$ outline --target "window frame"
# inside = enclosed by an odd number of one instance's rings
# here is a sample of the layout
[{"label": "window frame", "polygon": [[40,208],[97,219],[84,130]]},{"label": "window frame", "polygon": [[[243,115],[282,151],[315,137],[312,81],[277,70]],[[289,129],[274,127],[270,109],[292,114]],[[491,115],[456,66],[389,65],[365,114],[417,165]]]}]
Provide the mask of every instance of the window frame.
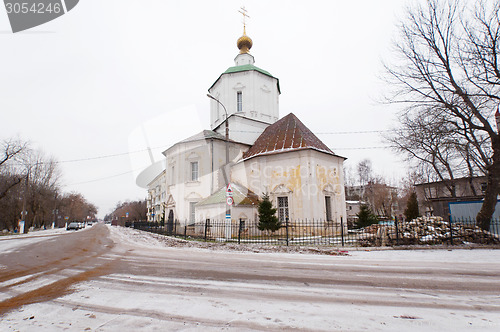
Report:
[{"label": "window frame", "polygon": [[[285,222],[288,217],[289,220],[289,201],[288,196],[279,196],[275,199],[277,199],[277,204],[278,220],[282,222]],[[280,202],[285,202],[284,206],[280,206]]]},{"label": "window frame", "polygon": [[329,221],[333,221],[332,212],[332,201],[331,196],[327,195],[325,197],[325,205],[326,221],[331,222]]},{"label": "window frame", "polygon": [[242,105],[242,91],[237,91],[237,112],[243,112]]},{"label": "window frame", "polygon": [[[197,161],[193,161],[191,162],[190,163],[190,181],[198,181],[199,179],[199,162]],[[193,166],[197,165],[196,166],[196,167]]]},{"label": "window frame", "polygon": [[195,223],[196,221],[196,209],[195,205],[198,203],[193,201],[191,202],[189,202],[189,219],[191,223]]}]

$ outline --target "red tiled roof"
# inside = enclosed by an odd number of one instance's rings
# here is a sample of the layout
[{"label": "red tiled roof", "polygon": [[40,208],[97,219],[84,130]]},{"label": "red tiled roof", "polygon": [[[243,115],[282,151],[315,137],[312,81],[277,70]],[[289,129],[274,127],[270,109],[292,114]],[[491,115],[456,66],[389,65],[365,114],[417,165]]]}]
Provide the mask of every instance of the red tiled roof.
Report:
[{"label": "red tiled roof", "polygon": [[329,154],[336,155],[317,137],[316,137],[292,112],[275,123],[266,128],[264,132],[259,137],[251,148],[243,155],[243,159],[246,160],[257,156],[281,153],[305,149],[312,149]]}]

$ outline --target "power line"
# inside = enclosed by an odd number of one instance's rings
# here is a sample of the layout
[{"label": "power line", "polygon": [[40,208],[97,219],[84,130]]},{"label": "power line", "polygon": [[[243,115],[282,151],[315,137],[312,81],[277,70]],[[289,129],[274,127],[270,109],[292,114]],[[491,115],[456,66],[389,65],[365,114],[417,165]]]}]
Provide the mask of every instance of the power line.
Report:
[{"label": "power line", "polygon": [[[104,177],[91,180],[74,183],[68,184],[68,186],[78,185],[92,183],[106,180],[121,176],[126,175],[139,170],[143,168],[138,169],[130,170],[129,171]],[[130,154],[140,152],[146,151],[149,149],[142,149],[144,150],[139,150],[125,153],[115,154],[108,155],[95,157],[78,159],[62,161],[59,163],[66,162],[73,162],[82,161],[93,160],[112,157]],[[374,146],[370,147],[352,147],[336,148],[332,148],[333,151],[344,150],[365,150],[386,149],[390,149],[390,146]]]},{"label": "power line", "polygon": [[315,134],[322,135],[335,135],[354,134],[363,134],[378,133],[389,132],[392,130],[375,130],[371,131],[354,131],[336,132],[319,132]]},{"label": "power line", "polygon": [[[314,134],[323,135],[336,135],[355,134],[361,134],[380,133],[389,132],[392,130],[373,130],[369,131],[354,131],[334,132],[318,132]],[[231,132],[248,133],[261,133],[261,131],[253,131],[235,130],[231,130]]]},{"label": "power line", "polygon": [[[150,148],[146,148],[138,150],[119,153],[103,155],[99,156],[65,160],[57,161],[57,160],[45,162],[44,161],[36,162],[35,165],[40,165],[49,163],[53,163],[58,164],[79,162],[88,161],[111,158],[134,154],[136,153],[145,152],[152,150],[169,147],[166,145],[159,146]],[[362,134],[379,133],[388,132],[391,130],[375,130],[371,131],[356,131],[334,132],[320,132],[315,134],[322,135],[335,135],[358,134]],[[333,148],[333,150],[359,150],[382,149],[386,149],[390,147],[352,147],[350,148]],[[248,133],[262,133],[259,131],[250,131],[234,130],[231,132]],[[13,163],[11,164],[20,166],[25,165],[22,163]]]},{"label": "power line", "polygon": [[[138,150],[120,153],[104,155],[99,156],[82,158],[76,159],[63,160],[59,161],[58,160],[46,161],[39,161],[32,164],[34,165],[40,165],[53,163],[55,164],[59,164],[77,162],[88,161],[102,159],[117,157],[141,152],[145,152],[149,150],[153,150],[166,147],[166,145],[162,146],[160,146]],[[22,166],[26,164],[19,162],[15,162],[17,163],[11,163],[11,165],[13,165]]]},{"label": "power line", "polygon": [[356,147],[338,148],[332,148],[333,151],[338,150],[364,150],[381,149],[389,149],[392,147],[388,146],[374,146],[372,147]]},{"label": "power line", "polygon": [[55,161],[55,163],[64,163],[77,162],[95,160],[109,158],[121,156],[128,155],[141,152],[145,152],[149,150],[157,149],[167,147],[165,146],[157,146],[159,147],[147,148],[139,150],[120,153],[114,154],[105,155],[93,157],[84,158],[68,160],[59,161]]},{"label": "power line", "polygon": [[136,170],[132,170],[122,173],[113,175],[101,178],[85,181],[76,183],[68,184],[67,186],[77,185],[91,183],[106,180],[117,177],[129,174],[138,170],[140,169],[134,169]]}]

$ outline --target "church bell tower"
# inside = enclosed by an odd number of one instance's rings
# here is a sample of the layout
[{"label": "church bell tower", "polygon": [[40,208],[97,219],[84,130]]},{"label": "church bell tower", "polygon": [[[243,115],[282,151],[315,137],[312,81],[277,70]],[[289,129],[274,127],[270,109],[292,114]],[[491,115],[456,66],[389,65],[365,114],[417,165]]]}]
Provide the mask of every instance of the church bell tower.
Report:
[{"label": "church bell tower", "polygon": [[[279,119],[279,97],[280,93],[279,80],[268,72],[254,65],[255,59],[250,53],[253,43],[252,39],[246,34],[246,26],[244,21],[243,34],[237,41],[238,53],[234,60],[235,65],[224,71],[208,90],[210,94],[224,105],[227,111],[228,120],[226,120],[226,113],[221,105],[214,100],[211,100],[210,109],[210,128],[224,135],[225,121],[229,121],[229,138],[242,143],[252,144],[265,128]],[[244,18],[248,16],[243,8]]]}]

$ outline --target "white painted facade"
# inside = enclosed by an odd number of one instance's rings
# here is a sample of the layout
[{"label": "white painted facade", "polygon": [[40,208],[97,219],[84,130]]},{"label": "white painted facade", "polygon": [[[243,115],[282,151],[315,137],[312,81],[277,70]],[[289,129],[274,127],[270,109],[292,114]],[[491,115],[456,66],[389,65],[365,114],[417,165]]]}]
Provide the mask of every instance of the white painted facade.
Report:
[{"label": "white painted facade", "polygon": [[[229,139],[233,140],[250,145],[252,145],[256,140],[269,125],[268,123],[247,118],[239,114],[233,114],[229,116],[228,124],[230,129],[229,132]],[[214,130],[222,135],[225,135],[225,122],[219,126]]]},{"label": "white painted facade", "polygon": [[255,59],[254,58],[251,54],[247,53],[241,53],[237,55],[234,60],[235,62],[235,66],[252,65],[255,63]]},{"label": "white painted facade", "polygon": [[[279,117],[279,107],[278,102],[279,94],[277,82],[276,78],[270,77],[255,70],[223,74],[209,91],[215,97],[225,105],[228,115],[236,113],[246,117],[265,122],[271,124],[277,121]],[[214,101],[211,101],[211,128],[213,129],[223,122],[225,117],[224,108]],[[238,112],[238,103],[237,97],[239,92],[241,93],[242,107]]]},{"label": "white painted facade", "polygon": [[[223,204],[212,204],[214,205],[205,206],[198,208],[196,212],[198,222],[199,221],[203,221],[208,219],[218,221],[223,221],[225,218],[226,210],[226,206]],[[241,206],[235,205],[231,207],[231,219],[234,221],[254,221],[258,219],[258,206],[247,206],[245,205]]]},{"label": "white painted facade", "polygon": [[[166,208],[166,219],[172,213],[174,218],[179,220],[183,224],[193,223],[196,218],[196,209],[195,204],[207,197],[224,185],[225,182],[221,168],[225,163],[226,153],[226,142],[220,138],[212,137],[205,131],[193,137],[180,142],[169,148],[163,153],[166,159],[166,200],[165,204]],[[233,142],[228,142],[230,160],[241,158],[242,152],[249,148],[247,145]]]},{"label": "white painted facade", "polygon": [[[253,123],[250,121],[245,122],[246,126],[243,128],[239,127],[239,122],[229,122],[230,136],[233,140],[252,144],[248,136],[248,132],[254,132],[254,136],[263,131],[263,124],[271,124],[275,122],[279,119],[279,97],[280,93],[278,79],[261,69],[254,66],[254,60],[252,55],[248,54],[239,54],[235,60],[236,66],[230,68],[218,78],[209,90],[209,93],[217,99],[226,107],[227,115],[229,117],[234,114],[240,118],[245,118],[251,120],[257,120]],[[210,122],[211,129],[223,134],[225,129],[223,125],[226,117],[226,113],[221,105],[214,100],[210,100]]]},{"label": "white painted facade", "polygon": [[164,205],[166,197],[166,173],[167,172],[163,171],[148,184],[147,209],[148,209],[147,214],[148,221],[153,222],[159,222],[163,216],[165,205]]},{"label": "white painted facade", "polygon": [[343,165],[344,158],[309,149],[256,157],[239,163],[232,168],[232,177],[239,180],[241,184],[257,194],[268,193],[275,208],[280,208],[279,197],[286,197],[288,204],[288,217],[292,220],[299,220],[312,219],[339,222],[346,219]]}]

